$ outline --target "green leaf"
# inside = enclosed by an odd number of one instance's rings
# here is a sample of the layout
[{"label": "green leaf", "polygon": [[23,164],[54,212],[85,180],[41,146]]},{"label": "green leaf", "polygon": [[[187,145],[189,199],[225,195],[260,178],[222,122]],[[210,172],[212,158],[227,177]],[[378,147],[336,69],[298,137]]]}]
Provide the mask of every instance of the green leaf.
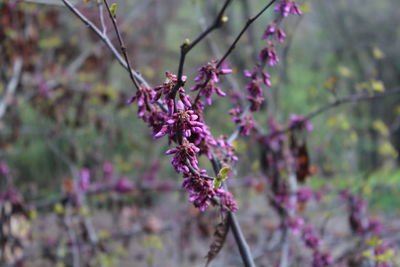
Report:
[{"label": "green leaf", "polygon": [[231,167],[225,166],[227,167],[223,167],[219,172],[217,176],[217,179],[220,180],[224,180],[228,177],[227,176],[231,169],[229,168]]},{"label": "green leaf", "polygon": [[383,92],[385,91],[385,87],[382,81],[374,80],[371,81],[371,86],[374,91]]},{"label": "green leaf", "polygon": [[117,4],[115,3],[113,3],[110,7],[110,11],[113,17],[117,16],[116,15],[117,8]]}]

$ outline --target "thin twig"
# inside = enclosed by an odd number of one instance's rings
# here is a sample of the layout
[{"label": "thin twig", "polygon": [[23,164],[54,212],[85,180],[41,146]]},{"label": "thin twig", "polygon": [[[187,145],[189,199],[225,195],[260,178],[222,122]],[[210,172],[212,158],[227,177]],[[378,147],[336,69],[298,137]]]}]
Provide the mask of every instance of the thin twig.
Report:
[{"label": "thin twig", "polygon": [[99,15],[102,28],[102,32],[104,36],[105,35],[107,34],[107,29],[104,18],[104,8],[102,4],[100,3],[98,4],[99,10]]},{"label": "thin twig", "polygon": [[0,104],[0,119],[2,118],[14,94],[19,82],[23,64],[23,59],[19,57],[15,60],[13,68],[13,74],[6,88],[5,93]]},{"label": "thin twig", "polygon": [[[344,104],[359,102],[364,101],[369,101],[389,96],[400,94],[400,89],[394,89],[392,90],[383,92],[383,93],[374,94],[368,93],[358,94],[338,99],[321,107],[305,116],[303,121],[310,120],[319,115],[334,108]],[[272,138],[284,134],[297,127],[298,123],[284,129],[280,131],[274,132],[267,137]]]},{"label": "thin twig", "polygon": [[224,61],[232,52],[236,46],[236,45],[241,38],[243,34],[244,34],[251,24],[259,18],[276,0],[271,0],[269,3],[254,16],[248,19],[248,20],[233,42],[231,45],[219,61],[217,65],[217,67],[221,66],[221,65]]},{"label": "thin twig", "polygon": [[179,63],[177,81],[172,93],[174,97],[175,96],[178,89],[183,85],[183,81],[182,79],[185,60],[188,53],[202,40],[210,33],[214,30],[219,28],[220,27],[224,24],[224,20],[223,19],[224,13],[227,8],[232,1],[233,0],[226,0],[224,4],[218,14],[213,23],[201,33],[199,35],[193,42],[185,43],[181,45],[181,53]]},{"label": "thin twig", "polygon": [[117,24],[115,15],[112,14],[109,6],[107,0],[103,0],[104,3],[108,12],[109,16],[111,20],[115,31],[117,35],[118,40],[120,45],[120,48],[127,64],[127,68],[129,72],[130,77],[138,91],[139,89],[139,84],[138,84],[134,75],[132,69],[125,44],[122,37],[118,27]]}]

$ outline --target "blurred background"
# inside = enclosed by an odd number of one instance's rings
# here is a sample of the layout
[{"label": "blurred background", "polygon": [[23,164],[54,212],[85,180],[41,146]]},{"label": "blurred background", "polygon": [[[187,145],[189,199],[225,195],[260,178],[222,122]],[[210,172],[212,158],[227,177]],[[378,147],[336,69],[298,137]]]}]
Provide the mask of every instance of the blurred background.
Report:
[{"label": "blurred background", "polygon": [[[16,1],[8,0],[0,3],[0,136],[1,192],[13,192],[29,220],[21,222],[27,232],[17,229],[30,251],[11,252],[4,264],[11,264],[22,256],[32,260],[25,266],[69,266],[69,238],[63,237],[61,217],[70,212],[62,203],[72,181],[82,175],[90,175],[91,193],[85,196],[85,203],[78,213],[96,229],[98,239],[105,244],[84,252],[93,255],[86,263],[93,266],[203,266],[215,225],[218,221],[218,209],[200,213],[187,201],[187,194],[180,190],[182,179],[170,166],[170,156],[164,155],[169,146],[166,139],[154,141],[148,128],[136,115],[136,107],[125,103],[136,92],[127,74],[100,39],[58,0]],[[333,1],[307,0],[298,2],[304,15],[288,17],[281,26],[288,35],[285,43],[276,48],[281,59],[277,67],[265,69],[271,74],[272,86],[266,90],[266,103],[264,109],[255,115],[260,129],[268,133],[267,119],[272,118],[286,126],[290,114],[306,115],[338,99],[360,94],[374,94],[399,89],[400,79],[400,10],[397,0],[341,0]],[[317,192],[329,187],[330,192],[346,189],[363,196],[369,203],[369,215],[382,218],[387,229],[395,232],[400,226],[399,194],[400,184],[400,94],[352,103],[337,106],[311,119],[314,130],[306,136],[311,164],[316,173],[305,184]],[[181,45],[186,38],[192,40],[213,21],[223,1],[133,0],[118,2],[117,18],[133,67],[154,86],[164,83],[166,71],[177,73]],[[238,138],[234,144],[239,161],[229,182],[239,206],[237,215],[260,266],[273,266],[274,250],[270,249],[279,237],[273,231],[279,227],[279,220],[268,204],[265,192],[267,184],[261,173],[262,165],[256,137]],[[266,45],[260,36],[277,14],[269,9],[245,34],[228,60],[233,72],[230,78],[223,78],[221,87],[229,96],[215,99],[212,108],[206,109],[205,118],[214,136],[229,135],[236,127],[227,113],[233,106],[230,100],[238,90],[242,91],[248,81],[242,70],[251,69],[259,52]],[[193,86],[198,67],[223,54],[249,17],[261,9],[265,2],[260,0],[235,0],[227,11],[228,23],[214,32],[188,54],[185,69],[188,89]],[[327,249],[339,257],[345,248],[334,243],[348,234],[346,207],[334,193],[322,193],[326,195],[320,202],[310,205],[305,212],[309,220],[329,228],[333,233],[326,243]],[[242,266],[233,239],[228,235],[228,240],[220,255],[213,261],[212,266]],[[99,4],[94,0],[72,2],[87,18],[100,27]],[[103,192],[99,185],[107,179],[126,184],[127,192],[116,188],[111,192]],[[109,18],[104,15],[109,38],[117,48],[118,44]],[[206,158],[201,158],[200,164],[211,171],[212,167]],[[298,266],[307,266],[307,260],[299,257]],[[400,237],[389,233],[398,246]]]}]

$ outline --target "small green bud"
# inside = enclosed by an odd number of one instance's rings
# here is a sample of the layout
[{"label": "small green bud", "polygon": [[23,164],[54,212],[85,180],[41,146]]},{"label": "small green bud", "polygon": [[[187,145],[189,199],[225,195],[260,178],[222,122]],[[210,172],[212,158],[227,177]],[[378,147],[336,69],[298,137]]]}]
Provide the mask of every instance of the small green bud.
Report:
[{"label": "small green bud", "polygon": [[231,168],[226,166],[221,169],[217,175],[217,176],[213,181],[213,188],[215,189],[219,189],[217,188],[221,187],[222,183],[227,177],[227,176],[231,169],[229,169]]},{"label": "small green bud", "polygon": [[110,11],[113,17],[117,16],[116,15],[117,8],[117,4],[115,3],[113,3],[110,7]]}]

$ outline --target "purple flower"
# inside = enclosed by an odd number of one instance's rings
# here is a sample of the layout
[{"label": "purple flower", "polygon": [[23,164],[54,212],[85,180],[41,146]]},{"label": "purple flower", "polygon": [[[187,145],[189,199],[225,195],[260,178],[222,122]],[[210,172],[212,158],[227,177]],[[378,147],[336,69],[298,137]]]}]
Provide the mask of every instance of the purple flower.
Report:
[{"label": "purple flower", "polygon": [[256,96],[257,97],[252,96],[248,96],[246,97],[250,102],[250,110],[253,112],[259,111],[261,107],[262,103],[264,103],[265,100],[264,97]]},{"label": "purple flower", "polygon": [[304,224],[304,219],[300,217],[291,217],[289,220],[289,227],[292,231],[293,234],[296,235],[300,234],[302,228]]},{"label": "purple flower", "polygon": [[261,38],[262,39],[266,39],[270,37],[271,36],[273,36],[276,31],[276,23],[275,21],[273,22],[267,26],[267,27],[264,33]]},{"label": "purple flower", "polygon": [[111,177],[113,173],[113,164],[110,162],[105,162],[103,165],[103,169],[104,177],[107,179],[111,178]]},{"label": "purple flower", "polygon": [[3,176],[7,176],[9,173],[9,169],[8,165],[4,162],[0,162],[0,174],[5,175]]},{"label": "purple flower", "polygon": [[272,42],[268,42],[267,46],[262,49],[259,55],[259,60],[263,62],[267,61],[268,63],[271,67],[275,65],[279,62],[279,58],[278,57],[273,43]]},{"label": "purple flower", "polygon": [[206,170],[202,170],[196,175],[189,173],[184,173],[184,181],[182,185],[183,188],[186,189],[189,194],[189,201],[193,203],[195,207],[199,208],[203,212],[211,203],[210,201],[215,197],[219,197],[221,201],[224,210],[235,211],[237,210],[237,205],[233,198],[232,194],[223,190],[223,188],[217,189],[216,190],[213,188],[212,181],[207,179],[202,178],[201,175],[206,175]]},{"label": "purple flower", "polygon": [[303,203],[307,202],[313,197],[314,193],[312,189],[308,187],[304,187],[300,189],[299,189],[297,193],[297,198],[299,202],[303,202]]},{"label": "purple flower", "polygon": [[282,29],[277,29],[277,25],[276,21],[273,21],[272,23],[268,25],[264,33],[261,38],[262,39],[266,39],[273,36],[275,40],[280,41],[278,42],[283,43],[285,38],[286,38],[286,35]]},{"label": "purple flower", "polygon": [[[244,70],[244,72],[245,76],[251,78],[252,80],[256,80],[258,76],[259,71],[258,70],[259,66],[258,68],[257,65],[253,71],[248,70]],[[272,85],[270,80],[270,76],[269,74],[265,72],[261,72],[262,77],[262,81],[266,86],[270,87]],[[257,84],[259,83],[258,81]]]},{"label": "purple flower", "polygon": [[308,225],[304,227],[303,231],[302,238],[306,246],[311,249],[317,249],[321,242],[321,241],[315,230],[313,226],[309,225]]},{"label": "purple flower", "polygon": [[265,100],[263,96],[263,90],[261,86],[262,82],[269,82],[269,78],[266,73],[263,73],[263,77],[267,78],[263,80],[257,77],[257,71],[253,71],[245,70],[245,74],[246,76],[251,78],[251,80],[246,86],[247,91],[249,92],[250,96],[247,96],[247,98],[250,102],[251,104],[250,110],[253,112],[260,110],[261,105],[264,101]]},{"label": "purple flower", "polygon": [[199,154],[204,154],[210,159],[212,158],[211,149],[211,147],[216,146],[217,144],[210,131],[208,126],[204,124],[204,125],[201,132],[195,132],[189,139],[189,141],[193,143],[198,147],[200,148],[200,150]]},{"label": "purple flower", "polygon": [[228,74],[232,73],[232,70],[227,68],[219,68],[215,65],[217,65],[217,60],[212,60],[212,61],[198,69],[199,74],[195,79],[196,85],[190,90],[195,91],[200,89],[199,96],[205,96],[208,105],[212,105],[212,94],[215,93],[220,96],[225,96],[226,94],[218,87],[216,85],[219,81],[219,76]]},{"label": "purple flower", "polygon": [[304,116],[299,115],[295,114],[291,114],[289,117],[289,127],[293,129],[298,128],[298,129],[302,129],[305,128],[306,130],[310,132],[313,131],[313,127],[312,123],[305,119]]},{"label": "purple flower", "polygon": [[233,199],[233,194],[225,191],[221,188],[217,190],[217,195],[219,196],[222,203],[223,210],[231,211],[233,212],[237,210],[238,209],[237,204]]},{"label": "purple flower", "polygon": [[16,188],[12,187],[10,188],[8,188],[5,192],[1,193],[0,194],[0,200],[5,201],[7,201],[11,203],[12,204],[22,203],[23,200],[21,196],[18,192]]},{"label": "purple flower", "polygon": [[235,151],[232,145],[227,141],[227,137],[225,136],[220,136],[217,140],[218,149],[219,148],[222,150],[221,153],[222,154],[220,158],[222,158],[223,161],[227,163],[234,161],[238,161],[238,157],[234,154]]},{"label": "purple flower", "polygon": [[116,182],[114,186],[114,190],[119,193],[126,193],[130,192],[134,189],[134,185],[132,181],[125,177],[120,177]]},{"label": "purple flower", "polygon": [[286,38],[286,34],[285,33],[282,29],[278,29],[275,35],[274,36],[275,39],[281,43],[283,43],[285,38]]},{"label": "purple flower", "polygon": [[355,196],[349,193],[347,200],[349,213],[349,221],[351,229],[356,233],[360,233],[363,234],[368,232],[369,230],[369,222],[367,217],[366,216],[368,205],[366,201],[360,197],[359,196]]},{"label": "purple flower", "polygon": [[198,164],[197,156],[195,155],[201,150],[193,144],[189,142],[186,138],[183,138],[183,140],[182,145],[179,145],[175,148],[170,149],[166,151],[166,154],[169,155],[174,154],[171,164],[175,167],[175,170],[179,173],[190,173],[189,167],[187,166],[187,162],[189,162],[193,168],[197,170],[199,169]]},{"label": "purple flower", "polygon": [[333,259],[331,255],[328,253],[324,253],[317,250],[313,253],[312,267],[325,267],[329,266],[333,263]]},{"label": "purple flower", "polygon": [[244,136],[249,136],[251,132],[255,127],[255,122],[251,114],[247,114],[241,121],[240,124],[241,128],[240,133]]},{"label": "purple flower", "polygon": [[[194,175],[190,173],[186,173],[184,179],[182,186],[189,194],[189,201],[193,203],[195,207],[199,208],[202,212],[210,205],[210,201],[216,194],[215,190],[213,189],[212,182],[209,180],[204,179],[198,175]],[[199,173],[205,174],[204,169]]]},{"label": "purple flower", "polygon": [[151,110],[151,104],[152,100],[155,96],[155,92],[153,89],[149,88],[142,84],[141,84],[135,95],[128,100],[128,104],[130,104],[136,101],[138,106],[138,110],[137,114],[139,118],[144,118],[146,110],[149,111]]},{"label": "purple flower", "polygon": [[243,112],[240,106],[238,106],[230,110],[229,111],[229,115],[233,116],[232,117],[232,121],[234,121],[236,123],[240,123],[241,119],[240,116],[242,113]]},{"label": "purple flower", "polygon": [[87,169],[82,169],[79,174],[79,188],[82,192],[86,192],[89,188],[90,184],[90,171]]},{"label": "purple flower", "polygon": [[203,123],[198,120],[199,116],[195,114],[194,110],[184,110],[180,109],[169,118],[162,127],[159,132],[154,135],[154,138],[159,138],[167,134],[168,134],[171,140],[174,140],[178,132],[180,133],[183,132],[184,137],[190,137],[194,133],[203,133],[205,127]]},{"label": "purple flower", "polygon": [[274,9],[276,11],[281,13],[283,17],[287,17],[289,14],[298,15],[302,15],[302,13],[300,10],[298,5],[292,0],[281,0],[278,4]]},{"label": "purple flower", "polygon": [[[166,78],[165,82],[161,85],[154,88],[155,91],[157,92],[152,99],[153,103],[157,101],[162,97],[160,96],[164,96],[164,102],[167,106],[170,114],[174,113],[174,89],[178,81],[177,75],[171,74],[170,72],[166,72]],[[188,107],[191,107],[190,98],[186,95],[183,87],[178,88],[179,96],[183,104]],[[182,81],[185,82],[187,78],[186,76],[182,76]]]},{"label": "purple flower", "polygon": [[368,221],[368,231],[373,234],[377,235],[382,233],[384,229],[384,227],[382,223],[379,219],[375,218],[369,218]]}]

